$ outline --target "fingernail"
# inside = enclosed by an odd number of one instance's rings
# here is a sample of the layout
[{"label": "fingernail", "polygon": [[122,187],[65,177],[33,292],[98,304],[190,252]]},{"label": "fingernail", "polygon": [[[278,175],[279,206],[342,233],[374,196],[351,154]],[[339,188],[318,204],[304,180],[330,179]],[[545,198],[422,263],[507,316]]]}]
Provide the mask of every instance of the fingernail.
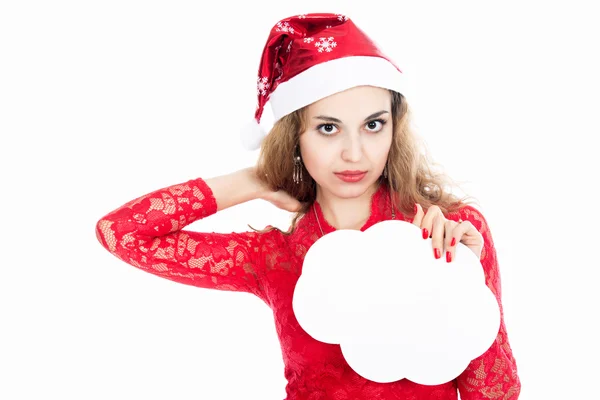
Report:
[{"label": "fingernail", "polygon": [[450,246],[454,246],[456,242],[456,238],[453,237],[451,242]]},{"label": "fingernail", "polygon": [[440,249],[436,248],[434,250],[434,255],[436,259],[439,259],[441,257],[441,253]]},{"label": "fingernail", "polygon": [[418,211],[418,208],[416,203],[415,202],[414,209],[414,210],[415,215]]},{"label": "fingernail", "polygon": [[423,239],[425,239],[429,238],[429,234],[427,229],[425,228],[423,228],[422,235]]},{"label": "fingernail", "polygon": [[447,250],[446,256],[446,260],[448,263],[451,262],[451,253],[448,251]]}]

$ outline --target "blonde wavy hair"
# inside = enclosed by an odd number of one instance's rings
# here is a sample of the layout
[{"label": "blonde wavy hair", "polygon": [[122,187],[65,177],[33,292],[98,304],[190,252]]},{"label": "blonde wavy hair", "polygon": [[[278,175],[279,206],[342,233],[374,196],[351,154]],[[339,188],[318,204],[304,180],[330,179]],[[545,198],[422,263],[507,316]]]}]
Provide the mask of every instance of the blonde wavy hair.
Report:
[{"label": "blonde wavy hair", "polygon": [[[392,192],[392,200],[406,217],[414,218],[414,204],[418,203],[426,210],[433,205],[437,205],[445,215],[456,211],[470,202],[465,201],[473,196],[459,198],[451,192],[452,186],[461,187],[444,172],[434,172],[433,167],[440,165],[432,161],[425,145],[413,132],[410,127],[410,110],[405,98],[401,93],[390,90],[392,100],[391,104],[393,127],[393,136],[387,162],[387,179],[381,175],[378,182],[389,186]],[[297,184],[293,182],[294,157],[299,155],[299,137],[307,128],[307,106],[278,119],[262,143],[256,169],[257,175],[267,187],[273,190],[283,190],[304,204],[302,208],[293,216],[290,228],[285,232],[272,226],[259,230],[249,227],[256,232],[267,232],[275,229],[287,235],[292,234],[299,219],[306,214],[316,199],[316,183],[302,163],[302,181]]]}]

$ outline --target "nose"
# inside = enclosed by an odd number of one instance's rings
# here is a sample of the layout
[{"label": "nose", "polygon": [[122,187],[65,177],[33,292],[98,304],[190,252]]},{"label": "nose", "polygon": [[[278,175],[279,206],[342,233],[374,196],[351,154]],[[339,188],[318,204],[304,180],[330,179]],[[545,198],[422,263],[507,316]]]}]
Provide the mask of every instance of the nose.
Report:
[{"label": "nose", "polygon": [[362,154],[362,144],[360,134],[350,133],[352,134],[344,135],[346,136],[343,141],[342,160],[349,162],[357,162],[361,160]]}]

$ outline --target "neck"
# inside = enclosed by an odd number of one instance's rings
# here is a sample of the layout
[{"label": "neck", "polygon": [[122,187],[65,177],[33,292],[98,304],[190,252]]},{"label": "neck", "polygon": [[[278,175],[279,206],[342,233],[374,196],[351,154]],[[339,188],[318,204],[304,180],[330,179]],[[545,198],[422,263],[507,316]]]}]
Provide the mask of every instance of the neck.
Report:
[{"label": "neck", "polygon": [[319,185],[317,188],[317,194],[316,198],[322,211],[323,215],[329,224],[337,229],[354,229],[359,230],[366,222],[370,216],[371,206],[371,198],[378,188],[378,183],[374,183],[367,191],[358,197],[350,198],[343,198],[337,197],[328,192],[325,192]]}]

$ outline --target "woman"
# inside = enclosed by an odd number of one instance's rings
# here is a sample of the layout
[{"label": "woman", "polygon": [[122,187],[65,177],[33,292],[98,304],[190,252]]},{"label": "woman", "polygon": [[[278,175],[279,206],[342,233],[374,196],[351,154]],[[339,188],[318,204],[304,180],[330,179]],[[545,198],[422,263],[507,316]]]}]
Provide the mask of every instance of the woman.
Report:
[{"label": "woman", "polygon": [[[317,239],[337,229],[366,229],[380,221],[398,219],[411,222],[422,229],[423,239],[432,238],[432,255],[438,259],[445,253],[447,263],[453,260],[457,243],[462,242],[480,258],[487,284],[497,298],[502,313],[499,271],[491,234],[481,213],[446,190],[444,176],[432,174],[426,159],[420,156],[416,140],[409,128],[409,114],[401,72],[351,20],[341,14],[305,14],[281,20],[272,29],[262,57],[258,78],[258,101],[253,130],[244,130],[244,144],[251,149],[261,146],[258,165],[226,175],[208,179],[198,178],[158,190],[124,204],[98,221],[96,229],[98,240],[107,250],[127,263],[161,277],[197,287],[253,293],[272,308],[284,358],[287,399],[457,399],[457,390],[463,400],[496,398],[516,399],[520,391],[520,382],[502,316],[498,336],[487,352],[471,362],[467,369],[453,381],[437,386],[418,385],[406,379],[387,384],[372,382],[355,373],[345,362],[339,346],[318,342],[301,329],[292,311],[292,295],[307,251]],[[271,226],[263,230],[229,234],[196,232],[183,229],[186,225],[224,209],[254,199],[264,199],[285,210],[297,212],[287,233]],[[276,122],[267,135],[257,129],[264,106],[268,101],[273,108]]]}]

